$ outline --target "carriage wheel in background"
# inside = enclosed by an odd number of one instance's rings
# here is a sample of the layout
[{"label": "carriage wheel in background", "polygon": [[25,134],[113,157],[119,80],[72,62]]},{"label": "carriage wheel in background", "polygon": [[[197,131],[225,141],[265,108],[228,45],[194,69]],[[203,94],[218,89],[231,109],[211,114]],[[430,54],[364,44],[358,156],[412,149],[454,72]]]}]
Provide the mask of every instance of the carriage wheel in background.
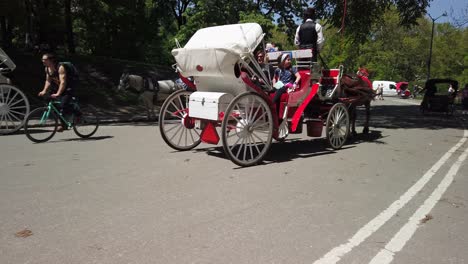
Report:
[{"label": "carriage wheel in background", "polygon": [[346,106],[342,103],[336,103],[330,110],[326,122],[326,136],[328,141],[330,145],[333,149],[340,149],[345,143],[349,133],[349,129],[350,121],[349,112]]},{"label": "carriage wheel in background", "polygon": [[222,124],[222,137],[224,152],[234,163],[240,166],[249,166],[257,164],[262,161],[270,148],[272,143],[273,127],[273,118],[271,110],[265,100],[257,94],[248,92],[241,94],[234,98],[227,108]]},{"label": "carriage wheel in background", "polygon": [[193,92],[181,90],[170,95],[165,101],[160,109],[159,120],[159,127],[162,138],[172,148],[177,150],[184,151],[192,149],[199,145],[201,141],[200,136],[201,132],[195,127],[193,119],[188,116],[188,108],[189,96]]},{"label": "carriage wheel in background", "polygon": [[23,92],[22,92],[17,88],[11,85],[7,84],[0,84],[0,134],[8,134],[13,133],[20,129],[23,125],[29,113],[30,109],[29,101]]}]

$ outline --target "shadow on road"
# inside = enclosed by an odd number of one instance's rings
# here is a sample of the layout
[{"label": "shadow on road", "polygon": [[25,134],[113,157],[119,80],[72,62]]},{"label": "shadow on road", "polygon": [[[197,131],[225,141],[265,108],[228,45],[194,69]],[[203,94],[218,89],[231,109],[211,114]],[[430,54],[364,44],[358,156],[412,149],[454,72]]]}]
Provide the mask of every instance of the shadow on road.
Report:
[{"label": "shadow on road", "polygon": [[[452,128],[463,129],[461,123],[465,122],[468,126],[468,122],[463,119],[464,117],[457,113],[452,116],[442,113],[428,113],[424,115],[419,111],[419,105],[414,105],[372,105],[371,110],[370,128],[403,129],[426,129],[435,130],[447,128]],[[157,126],[159,125],[157,120],[148,121],[144,119],[140,119],[138,120],[119,122],[103,122],[103,125],[110,126],[135,126],[139,127],[150,126]],[[358,118],[356,123],[359,134],[362,131],[362,127],[364,123],[365,113],[364,108],[358,108]]]},{"label": "shadow on road", "polygon": [[[373,105],[371,109],[370,126],[372,128],[401,129],[422,129],[437,130],[447,128],[465,129],[461,123],[465,121],[458,115],[451,116],[444,113],[428,113],[423,115],[419,110],[419,105]],[[365,113],[362,109],[358,109],[358,119],[356,125],[358,126],[362,126],[364,121]]]},{"label": "shadow on road", "polygon": [[78,141],[82,142],[89,141],[93,141],[104,140],[114,138],[114,136],[95,136],[97,137],[83,138],[77,138],[65,139],[59,140],[63,142]]},{"label": "shadow on road", "polygon": [[348,138],[346,145],[358,144],[361,143],[365,142],[379,144],[388,144],[380,139],[384,138],[389,136],[382,136],[382,132],[378,130],[372,130],[367,134],[359,133],[353,137]]},{"label": "shadow on road", "polygon": [[158,125],[158,124],[157,120],[151,120],[149,121],[141,120],[139,121],[133,121],[109,122],[103,122],[99,125],[108,126],[133,126],[138,127],[153,126],[157,127]]},{"label": "shadow on road", "polygon": [[80,137],[65,139],[55,140],[51,139],[51,141],[49,141],[42,143],[34,143],[37,144],[51,144],[67,142],[93,142],[101,140],[111,139],[115,137],[113,136],[94,136],[96,137],[84,138],[80,138]]},{"label": "shadow on road", "polygon": [[[295,139],[287,140],[284,142],[274,142],[262,163],[256,166],[271,164],[272,163],[277,163],[288,162],[297,159],[307,158],[333,154],[337,152],[356,147],[355,145],[364,142],[372,142],[378,144],[386,144],[380,140],[382,136],[380,131],[373,131],[366,135],[360,134],[349,140],[340,150],[333,150],[328,144],[326,138],[300,139]],[[196,153],[204,152],[208,155],[224,159],[229,159],[224,153],[222,146],[213,147],[199,148],[192,151]],[[236,169],[240,169],[243,167],[238,167]]]}]

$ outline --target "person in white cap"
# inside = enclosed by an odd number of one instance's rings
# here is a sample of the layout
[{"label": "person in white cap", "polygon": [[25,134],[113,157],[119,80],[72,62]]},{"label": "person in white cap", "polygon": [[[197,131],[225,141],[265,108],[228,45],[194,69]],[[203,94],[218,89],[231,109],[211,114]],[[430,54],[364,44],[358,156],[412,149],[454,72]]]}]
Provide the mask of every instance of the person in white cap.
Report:
[{"label": "person in white cap", "polygon": [[[301,77],[296,68],[292,66],[290,55],[288,53],[284,53],[277,59],[279,59],[278,63],[278,67],[275,71],[273,81],[273,86],[278,88],[273,99],[273,103],[275,103],[278,112],[279,114],[280,101],[281,95],[285,93],[289,89],[294,90],[299,83]],[[279,86],[278,84],[283,84]]]}]

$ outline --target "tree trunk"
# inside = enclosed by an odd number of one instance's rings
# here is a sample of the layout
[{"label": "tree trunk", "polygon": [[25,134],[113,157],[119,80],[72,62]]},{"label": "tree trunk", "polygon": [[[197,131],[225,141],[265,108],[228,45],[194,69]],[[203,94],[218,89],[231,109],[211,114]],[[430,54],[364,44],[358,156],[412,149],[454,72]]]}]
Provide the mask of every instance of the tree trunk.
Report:
[{"label": "tree trunk", "polygon": [[73,54],[75,53],[75,49],[74,38],[72,21],[71,10],[71,0],[65,0],[65,24],[67,40],[68,51]]},{"label": "tree trunk", "polygon": [[6,21],[6,17],[4,16],[0,16],[0,34],[2,42],[2,46],[7,47],[8,45],[8,37]]},{"label": "tree trunk", "polygon": [[24,2],[26,13],[26,28],[25,33],[27,38],[29,38],[27,41],[31,48],[39,44],[38,41],[38,35],[37,33],[34,29],[34,9],[33,5],[29,0],[25,0]]}]

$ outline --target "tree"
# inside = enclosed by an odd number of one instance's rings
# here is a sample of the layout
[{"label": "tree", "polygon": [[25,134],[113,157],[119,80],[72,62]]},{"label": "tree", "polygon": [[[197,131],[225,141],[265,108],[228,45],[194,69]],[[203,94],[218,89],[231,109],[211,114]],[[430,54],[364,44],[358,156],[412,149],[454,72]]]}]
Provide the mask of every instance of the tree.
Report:
[{"label": "tree", "polygon": [[68,49],[71,54],[75,53],[75,48],[74,39],[72,18],[71,11],[71,0],[65,0],[64,2],[65,24],[67,40]]},{"label": "tree", "polygon": [[367,0],[353,1],[331,0],[317,0],[314,4],[317,10],[317,15],[325,19],[328,24],[346,31],[344,32],[360,43],[364,41],[374,25],[380,20],[384,13],[395,6],[399,14],[399,24],[404,26],[415,25],[418,19],[423,15],[431,0]]},{"label": "tree", "polygon": [[170,0],[166,2],[165,2],[167,7],[172,11],[172,14],[175,18],[177,22],[177,26],[179,30],[186,23],[186,19],[184,17],[185,11],[186,13],[187,8],[192,7],[194,6],[195,2],[194,0]]},{"label": "tree", "polygon": [[459,10],[458,11],[458,15],[455,13],[453,9],[451,9],[450,14],[451,19],[454,21],[454,26],[459,27],[464,27],[467,23],[468,25],[468,2],[463,9]]}]

